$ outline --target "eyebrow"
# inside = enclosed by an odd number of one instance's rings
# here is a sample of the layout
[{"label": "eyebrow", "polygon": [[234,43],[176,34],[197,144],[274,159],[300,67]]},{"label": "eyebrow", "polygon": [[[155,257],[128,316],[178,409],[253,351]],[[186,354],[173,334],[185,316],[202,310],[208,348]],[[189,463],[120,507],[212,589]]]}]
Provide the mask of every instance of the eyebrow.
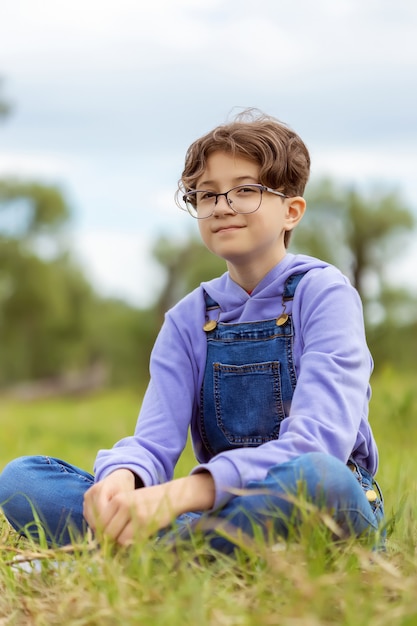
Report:
[{"label": "eyebrow", "polygon": [[[243,175],[233,179],[233,184],[238,184],[244,181],[248,181],[249,180],[254,181],[257,185],[258,181],[258,178],[253,177],[250,175]],[[199,188],[202,185],[211,186],[209,185],[213,186],[217,184],[217,182],[212,180],[207,180],[205,181],[201,181],[198,185]]]}]

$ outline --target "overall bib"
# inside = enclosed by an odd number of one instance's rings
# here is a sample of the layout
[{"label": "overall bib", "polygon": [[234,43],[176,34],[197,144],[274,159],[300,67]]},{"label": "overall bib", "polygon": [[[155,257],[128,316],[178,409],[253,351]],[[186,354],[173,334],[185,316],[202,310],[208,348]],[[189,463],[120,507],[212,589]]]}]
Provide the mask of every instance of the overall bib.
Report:
[{"label": "overall bib", "polygon": [[[200,413],[200,433],[203,444],[211,457],[221,452],[239,447],[254,447],[278,438],[282,420],[289,414],[293,394],[296,384],[296,376],[293,359],[293,326],[291,317],[285,314],[286,303],[294,297],[295,289],[305,274],[297,274],[290,277],[285,284],[282,301],[284,313],[277,318],[263,321],[230,324],[220,323],[207,332],[207,356],[205,373],[201,392]],[[219,307],[206,293],[206,305],[209,312]]]}]

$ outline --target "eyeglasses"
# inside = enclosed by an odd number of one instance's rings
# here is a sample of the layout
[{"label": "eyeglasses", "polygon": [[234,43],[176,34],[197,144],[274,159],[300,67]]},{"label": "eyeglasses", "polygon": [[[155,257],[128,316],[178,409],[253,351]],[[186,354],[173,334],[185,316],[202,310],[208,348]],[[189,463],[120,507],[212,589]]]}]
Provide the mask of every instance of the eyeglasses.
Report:
[{"label": "eyeglasses", "polygon": [[180,205],[180,209],[187,210],[192,217],[198,219],[205,219],[212,216],[217,205],[219,197],[224,196],[229,206],[233,212],[243,214],[248,214],[256,212],[260,207],[262,200],[262,194],[266,192],[274,194],[283,198],[288,198],[285,194],[260,184],[248,184],[237,186],[224,193],[217,193],[210,191],[191,190],[183,195],[182,199],[185,206]]}]

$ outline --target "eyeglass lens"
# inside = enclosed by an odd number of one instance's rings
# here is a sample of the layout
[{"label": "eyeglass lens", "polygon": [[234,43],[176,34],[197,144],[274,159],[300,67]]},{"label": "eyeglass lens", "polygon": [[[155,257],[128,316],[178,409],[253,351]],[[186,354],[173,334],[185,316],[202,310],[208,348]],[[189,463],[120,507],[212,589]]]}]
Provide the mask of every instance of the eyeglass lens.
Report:
[{"label": "eyeglass lens", "polygon": [[197,191],[189,193],[184,198],[186,202],[188,211],[194,216],[200,218],[209,217],[214,211],[217,204],[225,197],[230,207],[237,213],[249,213],[254,212],[259,208],[262,198],[262,188],[254,185],[242,185],[234,188],[225,193],[219,194],[208,191]]}]

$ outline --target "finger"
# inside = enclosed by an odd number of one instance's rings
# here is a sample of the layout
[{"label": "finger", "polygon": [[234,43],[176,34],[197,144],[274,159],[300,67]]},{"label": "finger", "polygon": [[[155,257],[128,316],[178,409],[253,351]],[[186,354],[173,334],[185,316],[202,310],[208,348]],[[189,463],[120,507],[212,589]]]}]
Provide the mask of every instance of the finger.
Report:
[{"label": "finger", "polygon": [[117,543],[122,546],[127,547],[133,544],[135,539],[138,540],[137,524],[133,524],[132,520],[130,520],[119,534],[116,539]]},{"label": "finger", "polygon": [[119,536],[130,522],[132,518],[131,513],[131,505],[119,498],[116,500],[112,500],[102,512],[100,520],[102,532],[107,536],[117,542]]},{"label": "finger", "polygon": [[157,529],[154,524],[150,525],[144,520],[139,521],[136,517],[132,516],[128,522],[115,539],[119,545],[125,546],[129,546],[136,542],[143,541],[154,535]]},{"label": "finger", "polygon": [[95,530],[103,524],[102,518],[105,510],[108,504],[108,497],[106,497],[103,489],[97,489],[86,492],[83,503],[83,514],[87,522],[92,529]]},{"label": "finger", "polygon": [[101,520],[103,513],[112,497],[112,491],[103,483],[97,483],[88,489],[84,496],[83,505],[83,514],[88,524],[94,529],[102,522]]},{"label": "finger", "polygon": [[95,525],[96,513],[96,508],[94,496],[90,493],[90,489],[84,494],[83,505],[83,515],[87,522],[90,527],[94,529],[96,524]]}]

